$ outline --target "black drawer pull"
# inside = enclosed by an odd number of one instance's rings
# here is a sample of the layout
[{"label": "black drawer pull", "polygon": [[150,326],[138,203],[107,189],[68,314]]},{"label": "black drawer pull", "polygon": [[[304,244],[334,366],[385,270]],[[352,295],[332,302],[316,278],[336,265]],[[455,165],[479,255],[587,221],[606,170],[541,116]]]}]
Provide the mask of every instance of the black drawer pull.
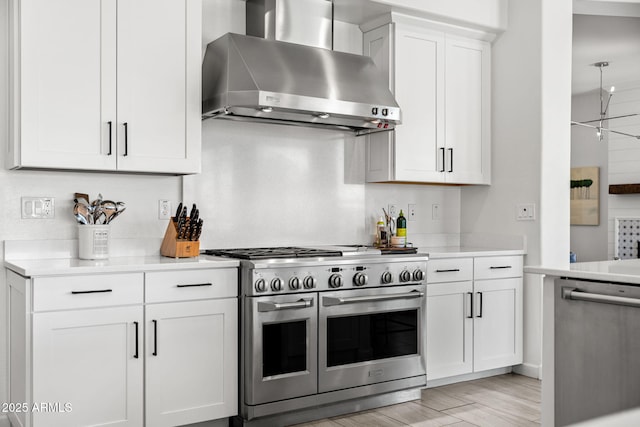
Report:
[{"label": "black drawer pull", "polygon": [[491,266],[490,269],[509,269],[513,267],[509,265],[508,265],[506,266]]},{"label": "black drawer pull", "polygon": [[97,290],[79,291],[71,291],[71,294],[82,294],[101,293],[108,293],[114,291],[111,289],[106,289],[102,290]]},{"label": "black drawer pull", "polygon": [[483,294],[482,292],[478,292],[479,298],[479,314],[475,317],[482,318],[483,314]]},{"label": "black drawer pull", "polygon": [[434,271],[438,273],[449,272],[458,272],[461,270],[459,269],[438,269]]},{"label": "black drawer pull", "polygon": [[199,284],[178,284],[177,286],[178,288],[195,287],[212,286],[212,283],[201,283]]},{"label": "black drawer pull", "polygon": [[473,293],[471,292],[467,292],[467,295],[469,295],[470,307],[470,315],[466,316],[466,318],[473,318],[473,312],[474,314],[473,307]]},{"label": "black drawer pull", "polygon": [[135,329],[135,353],[133,357],[137,359],[138,357],[139,359],[139,335],[138,322],[136,321],[134,321]]}]

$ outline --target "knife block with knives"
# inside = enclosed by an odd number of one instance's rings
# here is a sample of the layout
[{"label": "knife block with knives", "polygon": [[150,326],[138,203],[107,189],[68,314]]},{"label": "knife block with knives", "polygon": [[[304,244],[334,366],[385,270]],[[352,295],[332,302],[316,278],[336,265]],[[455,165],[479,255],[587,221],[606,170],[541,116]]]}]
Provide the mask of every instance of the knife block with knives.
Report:
[{"label": "knife block with knives", "polygon": [[199,211],[194,203],[189,217],[187,214],[187,206],[183,207],[181,202],[175,215],[169,222],[160,249],[160,254],[167,257],[178,258],[195,257],[199,255],[200,244],[199,240],[202,230],[203,220],[199,218]]}]

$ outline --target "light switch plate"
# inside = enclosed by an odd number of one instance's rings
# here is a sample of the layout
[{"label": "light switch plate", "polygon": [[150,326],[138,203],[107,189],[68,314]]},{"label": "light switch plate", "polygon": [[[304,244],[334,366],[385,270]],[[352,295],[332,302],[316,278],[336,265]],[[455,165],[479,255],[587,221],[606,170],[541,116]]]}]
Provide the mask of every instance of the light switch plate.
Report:
[{"label": "light switch plate", "polygon": [[21,197],[21,219],[53,219],[55,216],[55,199],[51,197]]}]

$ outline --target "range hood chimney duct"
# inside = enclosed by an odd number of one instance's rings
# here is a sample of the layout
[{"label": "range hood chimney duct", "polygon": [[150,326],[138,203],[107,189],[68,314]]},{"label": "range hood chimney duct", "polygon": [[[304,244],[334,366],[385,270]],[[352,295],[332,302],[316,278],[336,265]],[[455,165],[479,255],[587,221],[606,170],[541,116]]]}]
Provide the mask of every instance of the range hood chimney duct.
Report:
[{"label": "range hood chimney duct", "polygon": [[246,0],[246,35],[257,37],[269,40],[280,41],[333,50],[333,1],[327,0]]},{"label": "range hood chimney duct", "polygon": [[382,73],[369,57],[333,51],[333,3],[329,0],[246,0],[246,23],[247,35],[228,33],[208,45],[203,62],[202,119],[214,118],[319,127],[353,131],[358,135],[393,129],[400,121],[400,110]]}]

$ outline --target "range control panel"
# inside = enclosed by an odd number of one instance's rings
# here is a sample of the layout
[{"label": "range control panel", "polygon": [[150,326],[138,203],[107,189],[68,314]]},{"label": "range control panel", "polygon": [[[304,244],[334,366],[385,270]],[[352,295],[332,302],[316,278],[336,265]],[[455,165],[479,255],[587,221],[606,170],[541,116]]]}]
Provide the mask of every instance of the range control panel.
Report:
[{"label": "range control panel", "polygon": [[426,260],[414,260],[408,259],[394,262],[359,262],[341,263],[333,265],[307,265],[303,266],[256,269],[250,270],[246,277],[243,291],[245,295],[258,295],[281,294],[335,290],[426,283]]}]

